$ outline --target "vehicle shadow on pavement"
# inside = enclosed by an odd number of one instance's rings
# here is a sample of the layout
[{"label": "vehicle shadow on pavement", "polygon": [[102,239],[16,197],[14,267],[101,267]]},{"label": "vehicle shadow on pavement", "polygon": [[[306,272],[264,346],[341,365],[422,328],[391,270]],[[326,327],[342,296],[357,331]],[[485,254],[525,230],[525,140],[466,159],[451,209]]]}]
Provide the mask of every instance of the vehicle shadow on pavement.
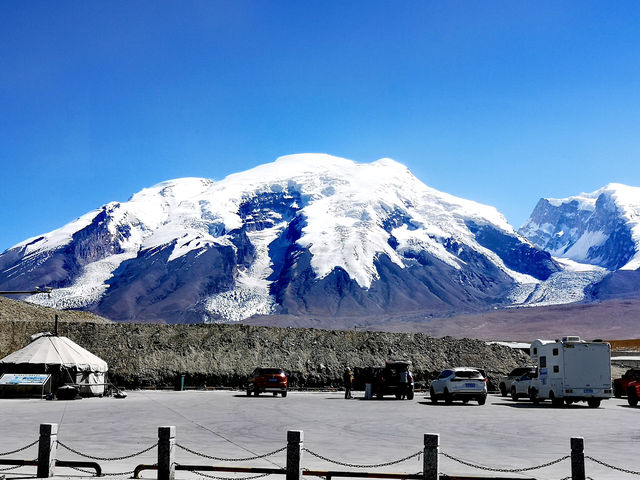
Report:
[{"label": "vehicle shadow on pavement", "polygon": [[277,397],[272,395],[264,394],[257,396],[253,395],[249,396],[245,394],[238,394],[234,395],[235,398],[256,399],[276,399],[274,398],[282,399],[282,398],[279,394]]},{"label": "vehicle shadow on pavement", "polygon": [[439,403],[434,403],[428,400],[417,402],[422,405],[426,405],[436,407],[470,407],[470,406],[474,407],[481,406],[476,403],[478,402],[471,401],[465,404],[459,401],[455,401],[452,403],[445,403],[442,401],[437,402]]},{"label": "vehicle shadow on pavement", "polygon": [[593,409],[587,405],[574,404],[555,407],[550,403],[539,403],[539,404],[514,402],[512,403],[504,402],[506,403],[495,403],[494,405],[510,407],[513,408],[530,409],[547,408],[557,410],[580,410],[584,409],[591,410]]}]

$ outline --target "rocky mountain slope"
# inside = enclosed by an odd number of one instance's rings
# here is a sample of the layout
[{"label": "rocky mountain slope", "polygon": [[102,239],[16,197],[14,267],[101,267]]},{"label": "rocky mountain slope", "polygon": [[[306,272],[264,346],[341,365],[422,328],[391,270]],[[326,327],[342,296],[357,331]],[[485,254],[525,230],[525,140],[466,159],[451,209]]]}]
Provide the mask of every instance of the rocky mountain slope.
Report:
[{"label": "rocky mountain slope", "polygon": [[190,177],[165,182],[137,193],[126,203],[112,202],[57,230],[22,242],[0,255],[0,289],[17,289],[48,285],[55,288],[51,299],[31,297],[30,301],[65,308],[83,308],[114,320],[189,323],[232,321],[265,314],[318,315],[338,317],[373,316],[425,311],[440,315],[476,311],[526,300],[512,298],[520,285],[536,285],[563,269],[550,255],[519,236],[496,209],[440,192],[423,184],[404,166],[388,158],[364,164],[326,155],[292,155],[218,181]]},{"label": "rocky mountain slope", "polygon": [[52,330],[55,314],[68,321],[73,322],[110,323],[110,320],[104,318],[89,312],[82,311],[68,310],[62,312],[50,307],[46,307],[22,301],[10,299],[0,295],[0,321],[42,321],[46,319],[51,320]]}]

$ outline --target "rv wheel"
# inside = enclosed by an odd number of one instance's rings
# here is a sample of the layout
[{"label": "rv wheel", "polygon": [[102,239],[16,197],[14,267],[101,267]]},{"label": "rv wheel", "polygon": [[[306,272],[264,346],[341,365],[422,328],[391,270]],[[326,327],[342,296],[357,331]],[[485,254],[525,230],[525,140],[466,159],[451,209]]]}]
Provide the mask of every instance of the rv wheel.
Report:
[{"label": "rv wheel", "polygon": [[600,406],[601,400],[599,399],[589,399],[587,402],[589,407],[592,408],[597,408]]}]

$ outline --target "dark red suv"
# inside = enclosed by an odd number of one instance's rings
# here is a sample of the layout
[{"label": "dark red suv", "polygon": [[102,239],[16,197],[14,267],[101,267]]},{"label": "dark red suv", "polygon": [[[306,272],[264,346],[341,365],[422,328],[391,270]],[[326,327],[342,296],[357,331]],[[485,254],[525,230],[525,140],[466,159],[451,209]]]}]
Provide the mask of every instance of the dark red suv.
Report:
[{"label": "dark red suv", "polygon": [[246,390],[248,397],[252,393],[257,397],[260,393],[269,392],[276,396],[280,393],[283,397],[287,397],[288,385],[288,379],[283,369],[277,368],[269,368],[259,367],[261,368],[256,368],[247,380],[247,390]]},{"label": "dark red suv", "polygon": [[620,378],[613,380],[613,391],[615,397],[619,398],[627,394],[628,387],[630,383],[636,381],[640,381],[640,368],[633,368],[626,371],[624,375]]}]

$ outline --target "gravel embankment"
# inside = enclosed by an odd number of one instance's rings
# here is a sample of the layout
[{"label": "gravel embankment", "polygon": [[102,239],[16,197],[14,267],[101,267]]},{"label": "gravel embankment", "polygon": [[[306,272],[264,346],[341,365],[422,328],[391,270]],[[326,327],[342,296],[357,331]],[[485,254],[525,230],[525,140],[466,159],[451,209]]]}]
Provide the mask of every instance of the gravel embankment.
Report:
[{"label": "gravel embankment", "polygon": [[[357,387],[368,367],[382,365],[386,359],[410,359],[413,364],[412,370],[418,387],[449,366],[474,366],[485,369],[493,385],[498,377],[516,366],[527,363],[528,357],[520,352],[496,345],[489,346],[478,340],[430,337],[424,334],[416,334],[264,327],[237,325],[171,325],[61,321],[59,333],[70,338],[108,362],[111,380],[124,387],[172,387],[178,375],[184,374],[186,387],[239,387],[255,366],[278,366],[287,370],[292,388],[340,386],[344,367],[348,365],[355,369]],[[0,320],[0,358],[26,345],[33,333],[53,330],[53,322]]]}]

